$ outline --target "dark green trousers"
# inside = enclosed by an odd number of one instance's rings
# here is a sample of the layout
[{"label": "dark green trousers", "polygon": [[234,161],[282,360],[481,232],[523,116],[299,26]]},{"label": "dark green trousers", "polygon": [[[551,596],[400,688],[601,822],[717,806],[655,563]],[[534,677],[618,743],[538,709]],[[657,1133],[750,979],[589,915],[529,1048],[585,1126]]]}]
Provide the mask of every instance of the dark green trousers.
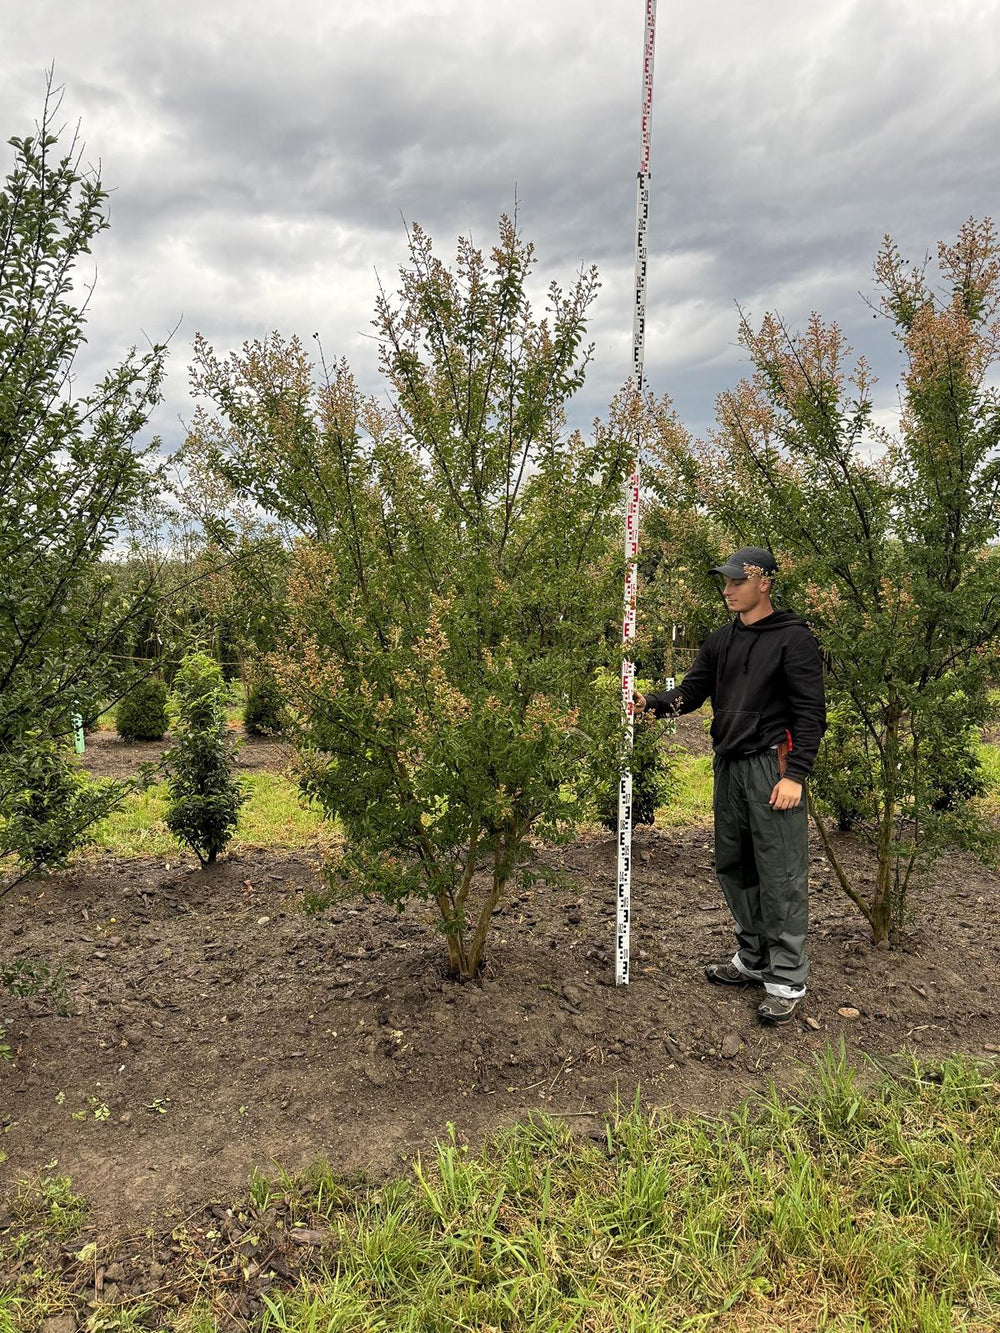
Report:
[{"label": "dark green trousers", "polygon": [[776,751],[770,750],[734,759],[714,756],[714,810],[716,873],[735,923],[739,959],[746,970],[760,974],[767,987],[804,987],[810,965],[804,951],[808,922],[808,822],[805,789],[799,806],[787,811],[774,811],[767,802],[779,777]]}]

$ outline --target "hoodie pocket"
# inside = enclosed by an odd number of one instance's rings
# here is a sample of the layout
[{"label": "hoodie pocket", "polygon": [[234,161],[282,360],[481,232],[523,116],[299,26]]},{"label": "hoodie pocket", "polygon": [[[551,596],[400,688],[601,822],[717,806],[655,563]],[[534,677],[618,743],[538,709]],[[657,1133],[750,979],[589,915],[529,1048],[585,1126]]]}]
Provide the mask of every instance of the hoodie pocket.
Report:
[{"label": "hoodie pocket", "polygon": [[762,743],[760,737],[760,711],[722,709],[715,711],[710,731],[715,748],[721,752],[729,754],[739,754],[761,748]]}]

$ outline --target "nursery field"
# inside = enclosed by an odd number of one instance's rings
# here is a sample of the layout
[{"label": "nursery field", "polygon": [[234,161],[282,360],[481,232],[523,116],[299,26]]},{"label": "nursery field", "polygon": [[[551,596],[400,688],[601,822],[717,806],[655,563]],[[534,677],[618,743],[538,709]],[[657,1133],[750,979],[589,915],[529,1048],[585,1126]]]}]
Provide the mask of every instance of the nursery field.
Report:
[{"label": "nursery field", "polygon": [[[587,432],[571,429],[593,349],[589,321],[602,279],[592,265],[538,291],[535,246],[505,214],[488,250],[459,236],[452,264],[416,222],[395,282],[380,283],[372,321],[385,395],[291,330],[226,349],[195,330],[184,438],[166,455],[146,436],[161,398],[168,345],[145,340],[85,389],[72,364],[85,343],[92,244],[108,224],[107,192],[74,134],[65,148],[52,72],[34,135],[9,138],[12,162],[1,188],[0,513],[0,859],[4,866],[0,1028],[0,1333],[268,1333],[501,1333],[987,1333],[1000,1327],[1000,964],[995,939],[1000,893],[997,865],[1000,749],[995,742],[1000,553],[996,375],[1000,240],[990,218],[970,218],[917,269],[887,235],[875,260],[875,303],[902,354],[894,431],[884,432],[869,361],[817,313],[801,332],[778,311],[738,322],[749,378],[718,388],[716,426],[695,440],[667,395],[630,381]],[[621,761],[619,625],[640,677],[665,678],[723,617],[716,575],[747,629],[783,605],[779,656],[719,653],[712,707],[738,754],[758,751],[786,726],[814,795],[809,995],[784,1028],[758,1026],[755,993],[708,986],[703,966],[732,955],[732,928],[714,876],[708,743],[700,717],[681,720],[682,758],[667,763],[656,727],[637,726],[631,756],[637,829],[633,850],[631,985],[614,986],[616,841],[600,821]],[[113,705],[117,732],[91,732],[81,764],[66,746],[70,731],[96,726]],[[287,735],[297,758],[266,739],[232,750],[240,726],[259,736]]]},{"label": "nursery field", "polygon": [[[815,848],[809,1005],[789,1030],[761,1029],[754,1020],[754,993],[719,991],[701,980],[704,962],[729,955],[731,934],[712,868],[711,831],[704,823],[637,831],[631,986],[616,989],[613,976],[615,838],[598,828],[541,855],[560,875],[560,884],[516,893],[494,916],[495,939],[481,983],[458,986],[443,975],[444,947],[427,908],[413,902],[401,914],[379,901],[348,898],[308,912],[319,891],[316,817],[270,790],[285,759],[279,745],[249,741],[239,755],[269,816],[233,852],[207,872],[158,837],[153,806],[110,829],[68,870],[13,895],[4,915],[13,959],[42,957],[64,969],[68,1003],[10,998],[4,1020],[13,1059],[0,1067],[5,1220],[22,1244],[3,1253],[21,1279],[38,1260],[39,1236],[50,1246],[52,1318],[85,1292],[79,1327],[249,1327],[269,1313],[265,1294],[310,1251],[350,1181],[391,1182],[448,1135],[456,1152],[542,1111],[553,1121],[542,1133],[548,1151],[574,1160],[606,1142],[608,1116],[638,1095],[641,1106],[712,1117],[775,1085],[787,1093],[809,1083],[811,1064],[838,1051],[870,1081],[883,1073],[905,1078],[957,1054],[972,1058],[964,1073],[996,1104],[1000,970],[991,926],[1000,911],[1000,877],[960,854],[946,857],[913,895],[914,930],[905,950],[877,951]],[[123,773],[156,750],[100,733],[89,744],[86,762],[95,774]],[[189,1309],[192,1262],[212,1295],[203,1324],[164,1323],[163,1291]],[[672,1328],[681,1324],[642,1321],[630,1323],[428,1322],[411,1327]],[[685,1323],[690,1328],[908,1327],[904,1324],[737,1322]],[[93,1312],[143,1298],[149,1316],[136,1324],[94,1322]],[[282,1219],[309,1223],[289,1252],[261,1238]],[[354,1322],[271,1322],[269,1328],[383,1328],[355,1311]],[[232,1219],[273,1194],[281,1205],[260,1225]],[[705,748],[699,720],[685,720],[681,738],[692,752]],[[837,853],[854,866],[859,854],[848,835],[840,835]],[[764,1299],[759,1256],[745,1290]],[[629,1135],[659,1133],[633,1116]],[[53,1217],[71,1239],[52,1239]],[[927,1328],[995,1326],[928,1322]],[[132,855],[109,852],[124,839]]]}]

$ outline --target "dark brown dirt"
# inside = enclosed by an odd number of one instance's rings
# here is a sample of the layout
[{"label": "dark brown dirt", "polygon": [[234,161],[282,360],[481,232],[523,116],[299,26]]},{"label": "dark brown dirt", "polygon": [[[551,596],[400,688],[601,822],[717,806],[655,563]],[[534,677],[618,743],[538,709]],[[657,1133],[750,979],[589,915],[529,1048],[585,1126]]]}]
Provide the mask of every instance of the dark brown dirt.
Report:
[{"label": "dark brown dirt", "polygon": [[[992,927],[1000,907],[1000,878],[958,854],[943,860],[913,902],[923,941],[909,951],[877,952],[818,854],[813,858],[812,992],[801,1016],[787,1029],[761,1029],[754,1016],[757,992],[714,989],[701,979],[702,964],[731,955],[731,927],[712,872],[710,829],[636,833],[631,985],[613,986],[614,838],[595,833],[544,857],[565,875],[564,887],[520,892],[497,915],[488,969],[481,984],[459,986],[442,976],[443,942],[421,903],[400,914],[378,902],[357,901],[306,915],[302,899],[318,885],[311,855],[264,851],[231,857],[209,873],[156,860],[85,862],[7,901],[3,919],[9,958],[43,957],[65,969],[70,1002],[65,1016],[41,1001],[3,997],[5,1023],[16,1060],[0,1066],[0,1119],[5,1127],[0,1185],[56,1165],[91,1200],[97,1225],[113,1229],[138,1225],[152,1213],[175,1217],[206,1200],[239,1196],[251,1166],[297,1168],[325,1156],[337,1171],[387,1172],[455,1124],[470,1140],[531,1108],[573,1114],[579,1127],[596,1126],[618,1088],[629,1099],[637,1083],[651,1103],[718,1111],[767,1083],[792,1079],[814,1052],[843,1038],[852,1054],[987,1052],[1000,1041],[1000,971]],[[857,856],[848,838],[838,843],[849,862]]]},{"label": "dark brown dirt", "polygon": [[677,718],[674,722],[674,730],[671,737],[671,743],[682,748],[694,756],[711,755],[712,746],[707,724],[711,721],[711,711],[706,707],[700,711]]},{"label": "dark brown dirt", "polygon": [[[137,742],[126,743],[114,731],[100,731],[87,734],[85,755],[80,762],[94,778],[124,778],[132,775],[139,764],[150,763],[157,764],[171,743],[169,737],[161,741]],[[267,738],[246,736],[240,729],[232,737],[238,744],[234,764],[239,771],[253,772],[262,770],[281,771],[287,764],[290,754],[289,747]]]}]

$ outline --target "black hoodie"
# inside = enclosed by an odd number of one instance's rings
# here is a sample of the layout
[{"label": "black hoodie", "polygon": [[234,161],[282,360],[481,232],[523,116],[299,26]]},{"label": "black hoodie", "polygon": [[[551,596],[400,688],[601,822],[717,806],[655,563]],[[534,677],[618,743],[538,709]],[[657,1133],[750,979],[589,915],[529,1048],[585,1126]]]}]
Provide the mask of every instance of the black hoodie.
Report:
[{"label": "black hoodie", "polygon": [[818,645],[806,623],[791,611],[777,610],[765,618],[746,626],[738,616],[706,638],[690,671],[677,689],[647,695],[647,707],[657,716],[692,712],[710,698],[714,713],[711,732],[715,752],[726,759],[751,754],[777,744],[789,734],[792,747],[787,760],[787,775],[799,781],[809,777],[826,724],[822,663]]}]

